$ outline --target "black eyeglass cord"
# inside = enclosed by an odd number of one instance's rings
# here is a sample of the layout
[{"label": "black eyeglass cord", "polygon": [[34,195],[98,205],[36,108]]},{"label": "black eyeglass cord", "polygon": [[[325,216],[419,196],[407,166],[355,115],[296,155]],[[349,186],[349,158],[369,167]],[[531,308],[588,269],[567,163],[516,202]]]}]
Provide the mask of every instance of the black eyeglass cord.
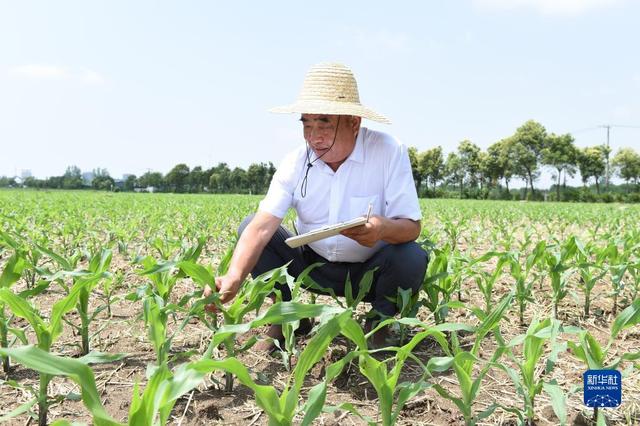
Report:
[{"label": "black eyeglass cord", "polygon": [[308,182],[308,177],[309,171],[315,162],[322,158],[323,156],[331,150],[335,143],[339,127],[340,119],[339,115],[336,126],[336,132],[335,130],[333,141],[330,147],[321,155],[312,161],[310,161],[310,151],[308,143],[306,149],[306,168],[305,175],[302,181],[301,186],[301,195],[304,199],[306,197]]}]

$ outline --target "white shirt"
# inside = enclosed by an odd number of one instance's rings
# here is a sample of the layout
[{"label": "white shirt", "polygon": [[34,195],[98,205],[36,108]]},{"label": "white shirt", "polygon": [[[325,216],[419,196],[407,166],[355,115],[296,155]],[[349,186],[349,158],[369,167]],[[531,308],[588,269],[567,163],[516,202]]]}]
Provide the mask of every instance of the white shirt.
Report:
[{"label": "white shirt", "polygon": [[[307,153],[305,144],[287,155],[277,169],[273,177],[267,194],[259,205],[259,209],[282,219],[290,207],[294,207],[298,215],[296,226],[300,234],[326,226],[366,215],[369,203],[373,204],[372,214],[393,218],[421,219],[421,213],[407,150],[405,146],[388,134],[361,127],[358,133],[354,149],[346,160],[335,172],[320,159],[314,162],[308,173],[306,197],[302,197],[300,188],[306,171]],[[364,262],[387,243],[381,241],[371,248],[363,246],[349,238],[339,235],[308,244],[318,254],[331,262]],[[317,157],[310,151],[311,162]]]}]

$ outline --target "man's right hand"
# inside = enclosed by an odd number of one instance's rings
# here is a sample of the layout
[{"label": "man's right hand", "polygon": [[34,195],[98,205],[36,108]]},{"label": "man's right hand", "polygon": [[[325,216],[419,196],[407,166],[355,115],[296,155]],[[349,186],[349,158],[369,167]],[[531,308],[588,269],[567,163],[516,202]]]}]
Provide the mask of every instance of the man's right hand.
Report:
[{"label": "man's right hand", "polygon": [[[224,304],[230,301],[235,297],[239,290],[242,280],[241,280],[228,274],[214,278],[217,291],[220,295],[220,302]],[[205,298],[211,295],[213,291],[210,286],[207,285],[204,290],[204,294],[203,295]],[[205,307],[209,312],[216,312],[216,308],[214,304],[210,304]]]}]

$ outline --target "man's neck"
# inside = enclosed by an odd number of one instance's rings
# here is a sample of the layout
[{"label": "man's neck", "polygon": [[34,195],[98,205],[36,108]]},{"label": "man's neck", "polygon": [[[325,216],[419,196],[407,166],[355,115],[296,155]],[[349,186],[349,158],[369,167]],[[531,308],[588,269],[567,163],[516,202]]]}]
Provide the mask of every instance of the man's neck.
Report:
[{"label": "man's neck", "polygon": [[338,169],[349,157],[353,152],[354,151],[357,144],[357,139],[359,132],[360,131],[358,131],[355,136],[354,143],[352,148],[350,152],[341,160],[336,162],[332,162],[330,163],[325,161],[325,165],[326,164],[333,170],[334,174]]}]

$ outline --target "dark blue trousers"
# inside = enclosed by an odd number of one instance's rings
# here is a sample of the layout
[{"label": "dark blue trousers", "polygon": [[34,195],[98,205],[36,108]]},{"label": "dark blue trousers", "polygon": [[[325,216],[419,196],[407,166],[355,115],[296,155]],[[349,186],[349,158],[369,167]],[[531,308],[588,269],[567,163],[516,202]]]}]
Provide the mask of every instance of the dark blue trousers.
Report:
[{"label": "dark blue trousers", "polygon": [[[358,286],[363,275],[368,271],[377,267],[370,290],[363,301],[371,303],[375,313],[384,316],[392,316],[398,312],[395,301],[398,289],[411,289],[413,294],[417,293],[422,285],[428,262],[428,255],[416,242],[386,245],[365,262],[331,262],[316,253],[308,246],[290,248],[284,241],[292,235],[281,225],[265,248],[252,272],[254,277],[290,262],[288,269],[289,274],[296,278],[309,266],[318,262],[325,263],[311,271],[310,276],[320,287],[333,290],[337,296],[344,296],[345,283],[349,275],[354,297],[358,294]],[[281,291],[283,300],[291,300],[291,292],[287,285],[276,287]],[[238,230],[238,235],[242,233],[253,217],[252,215],[244,219]],[[316,289],[308,289],[312,291],[322,293]]]}]

